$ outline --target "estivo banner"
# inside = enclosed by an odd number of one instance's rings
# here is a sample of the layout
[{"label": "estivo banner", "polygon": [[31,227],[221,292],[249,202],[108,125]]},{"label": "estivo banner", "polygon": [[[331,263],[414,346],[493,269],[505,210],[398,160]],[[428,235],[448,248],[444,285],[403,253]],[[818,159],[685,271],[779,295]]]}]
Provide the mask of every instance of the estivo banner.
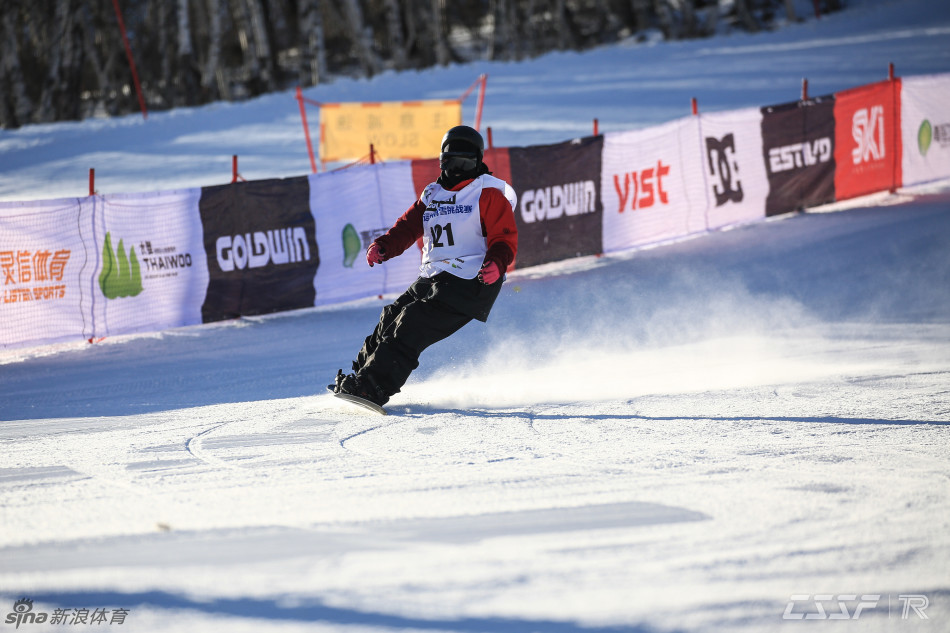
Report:
[{"label": "estivo banner", "polygon": [[768,180],[769,192],[766,202],[766,215],[771,216],[831,202],[835,199],[835,140],[834,96],[824,96],[805,101],[794,102],[762,108],[762,121],[763,157]]}]

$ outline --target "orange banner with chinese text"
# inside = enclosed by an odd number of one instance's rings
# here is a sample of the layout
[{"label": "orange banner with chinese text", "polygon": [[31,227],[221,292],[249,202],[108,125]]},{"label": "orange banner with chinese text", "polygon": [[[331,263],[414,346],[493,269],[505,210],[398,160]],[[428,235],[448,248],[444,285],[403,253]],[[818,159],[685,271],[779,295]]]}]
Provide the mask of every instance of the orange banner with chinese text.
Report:
[{"label": "orange banner with chinese text", "polygon": [[320,157],[323,162],[356,160],[369,154],[371,144],[377,158],[383,160],[399,160],[436,157],[439,153],[441,140],[447,129],[461,124],[461,102],[456,100],[429,100],[423,101],[369,103],[358,102],[321,104],[321,124]]}]

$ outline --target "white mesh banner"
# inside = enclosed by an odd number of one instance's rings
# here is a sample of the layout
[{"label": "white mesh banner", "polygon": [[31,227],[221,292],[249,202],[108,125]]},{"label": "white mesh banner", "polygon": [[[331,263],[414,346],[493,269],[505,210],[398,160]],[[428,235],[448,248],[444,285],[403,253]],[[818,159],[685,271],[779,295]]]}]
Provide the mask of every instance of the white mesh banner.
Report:
[{"label": "white mesh banner", "polygon": [[414,246],[398,257],[372,268],[365,261],[365,250],[375,237],[387,231],[418,197],[414,190],[410,162],[393,162],[353,168],[310,176],[310,205],[317,224],[316,230],[320,256],[320,265],[315,278],[316,304],[323,305],[385,293],[402,292],[418,276],[422,253]]},{"label": "white mesh banner", "polygon": [[201,308],[208,285],[208,271],[198,206],[201,190],[196,189],[139,194],[111,195],[97,198],[99,206],[96,215],[95,303],[94,318],[96,337],[155,330],[202,323]]},{"label": "white mesh banner", "polygon": [[92,334],[90,307],[95,258],[92,225],[92,198],[86,198],[0,204],[0,323],[0,347],[10,347],[89,338]]},{"label": "white mesh banner", "polygon": [[747,109],[700,115],[700,128],[703,139],[701,149],[703,159],[707,201],[707,229],[714,229],[732,224],[746,222],[765,217],[765,205],[769,190],[769,185],[764,163],[761,125],[762,117],[760,108]]},{"label": "white mesh banner", "polygon": [[950,177],[950,90],[950,73],[906,78],[901,79],[902,170],[904,185],[911,185]]},{"label": "white mesh banner", "polygon": [[698,117],[688,117],[664,125],[637,131],[605,134],[601,180],[604,211],[603,228],[603,249],[605,253],[682,236],[706,229],[705,209],[706,199],[703,169],[705,152],[701,151]]}]

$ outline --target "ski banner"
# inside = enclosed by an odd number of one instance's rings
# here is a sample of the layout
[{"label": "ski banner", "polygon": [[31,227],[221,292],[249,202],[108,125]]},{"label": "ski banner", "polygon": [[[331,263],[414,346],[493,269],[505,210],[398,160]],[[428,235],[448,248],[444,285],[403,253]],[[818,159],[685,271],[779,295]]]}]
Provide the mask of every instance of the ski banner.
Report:
[{"label": "ski banner", "polygon": [[0,203],[0,321],[0,344],[3,348],[70,340],[81,340],[92,336],[92,324],[89,310],[95,258],[92,217],[95,198]]},{"label": "ski banner", "polygon": [[[201,314],[204,322],[310,307],[315,303],[314,278],[320,264],[320,254],[316,240],[316,224],[311,212],[309,179],[304,176],[290,179],[241,182],[202,189],[199,205],[209,279],[208,288]],[[340,205],[347,205],[351,201],[341,198]]]},{"label": "ski banner", "polygon": [[902,169],[903,185],[911,185],[950,177],[950,110],[947,106],[950,102],[950,73],[906,78],[901,79],[900,115],[902,127]]},{"label": "ski banner", "polygon": [[602,135],[551,145],[509,148],[512,183],[518,197],[515,215],[518,231],[517,266],[526,267],[586,255],[603,253],[602,235],[604,206],[601,197],[601,163],[604,143]]},{"label": "ski banner", "polygon": [[762,160],[762,113],[757,107],[739,110],[699,115],[702,143],[700,147],[703,160],[706,189],[706,229],[714,229],[733,224],[752,221],[765,217],[765,205],[769,190],[765,166]]},{"label": "ski banner", "polygon": [[325,162],[331,162],[358,159],[369,154],[371,144],[382,160],[389,161],[438,156],[442,137],[449,128],[461,124],[461,102],[457,100],[427,100],[429,101],[325,103],[320,106],[320,159]]},{"label": "ski banner", "polygon": [[156,330],[202,323],[201,309],[209,281],[199,208],[200,188],[147,193],[99,196],[95,218],[95,241],[96,247],[93,320],[96,337]]},{"label": "ski banner", "polygon": [[310,205],[317,220],[317,239],[321,255],[321,263],[314,281],[317,306],[387,293],[402,292],[418,277],[422,251],[415,247],[379,266],[369,267],[365,259],[365,251],[374,239],[388,230],[394,223],[418,199],[414,190],[410,162],[403,161],[362,166],[310,176]]},{"label": "ski banner", "polygon": [[878,191],[896,188],[901,185],[901,151],[899,123],[901,80],[884,81],[836,93],[834,110],[835,124],[835,200],[842,200]]},{"label": "ski banner", "polygon": [[698,151],[701,146],[698,117],[688,117],[658,126],[630,132],[609,133],[604,136],[601,182],[603,201],[603,252],[609,252],[683,236],[706,229],[705,154]]},{"label": "ski banner", "polygon": [[766,201],[766,215],[772,216],[830,202],[835,199],[835,133],[834,96],[827,96],[762,108],[762,126],[763,152],[769,185],[769,194]]}]

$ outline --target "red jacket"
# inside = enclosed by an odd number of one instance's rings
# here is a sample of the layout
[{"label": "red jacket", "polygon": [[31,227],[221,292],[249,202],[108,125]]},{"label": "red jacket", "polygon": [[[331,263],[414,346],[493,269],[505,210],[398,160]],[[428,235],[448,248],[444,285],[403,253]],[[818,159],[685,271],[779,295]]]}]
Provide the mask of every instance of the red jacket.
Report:
[{"label": "red jacket", "polygon": [[[500,272],[504,274],[515,258],[517,251],[517,226],[511,205],[501,190],[493,187],[484,187],[479,200],[482,230],[487,242],[485,261],[493,261],[498,265]],[[398,256],[424,236],[423,217],[426,207],[419,199],[395,222],[388,232],[374,240],[383,248],[386,259]],[[472,182],[472,178],[461,182],[449,190],[459,191]]]}]

